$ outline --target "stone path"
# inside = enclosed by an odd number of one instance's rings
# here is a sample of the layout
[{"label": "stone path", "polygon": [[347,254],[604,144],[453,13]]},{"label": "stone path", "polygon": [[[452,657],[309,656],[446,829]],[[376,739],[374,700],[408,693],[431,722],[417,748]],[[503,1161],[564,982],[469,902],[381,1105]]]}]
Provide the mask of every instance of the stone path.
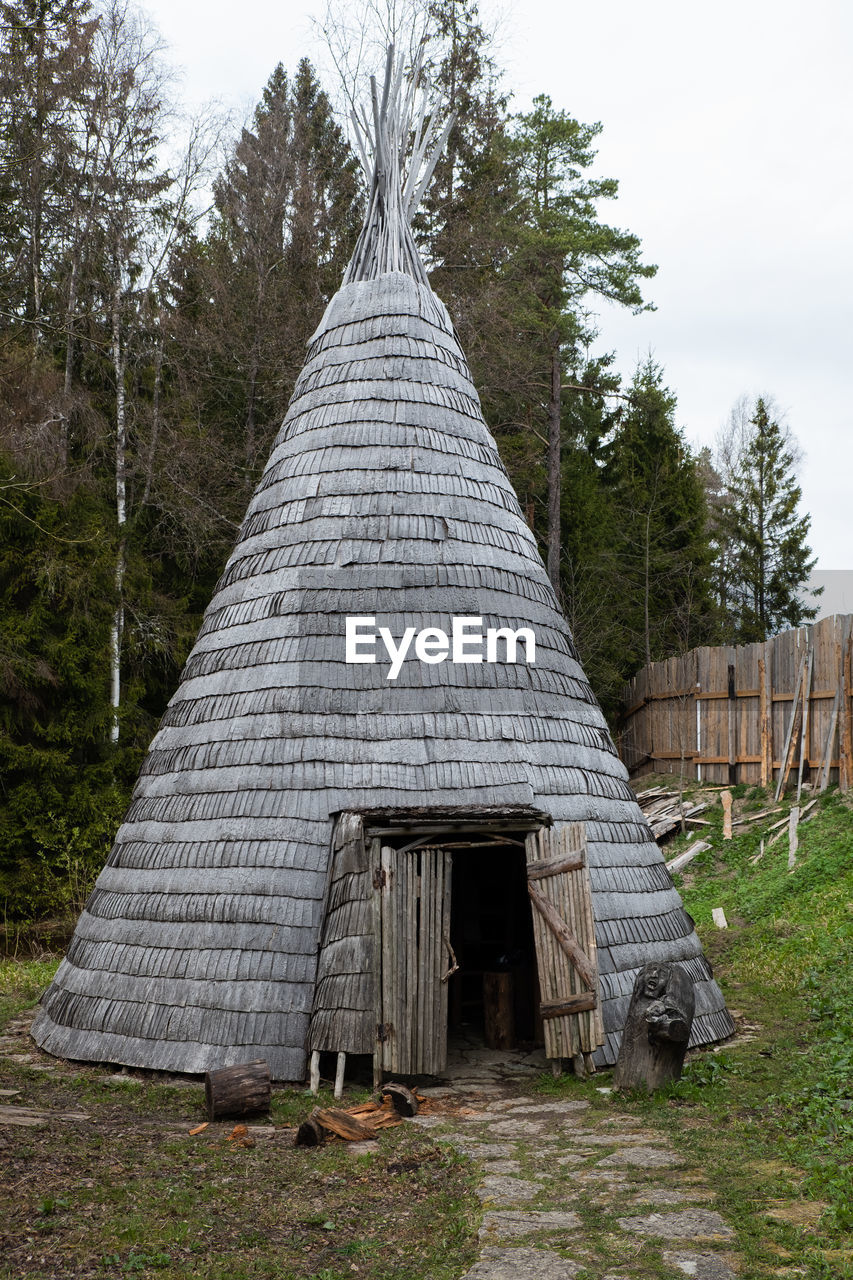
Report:
[{"label": "stone path", "polygon": [[477,1163],[483,1172],[477,1192],[483,1204],[479,1259],[462,1280],[647,1280],[651,1277],[702,1280],[736,1280],[738,1263],[731,1250],[735,1234],[713,1206],[713,1198],[698,1172],[687,1167],[662,1134],[647,1130],[610,1091],[602,1088],[603,1109],[579,1100],[556,1101],[518,1094],[526,1079],[540,1074],[544,1064],[537,1058],[471,1049],[451,1061],[445,1086],[422,1091],[441,1103],[441,1113],[427,1111],[410,1122],[431,1130],[433,1140],[448,1144]]}]

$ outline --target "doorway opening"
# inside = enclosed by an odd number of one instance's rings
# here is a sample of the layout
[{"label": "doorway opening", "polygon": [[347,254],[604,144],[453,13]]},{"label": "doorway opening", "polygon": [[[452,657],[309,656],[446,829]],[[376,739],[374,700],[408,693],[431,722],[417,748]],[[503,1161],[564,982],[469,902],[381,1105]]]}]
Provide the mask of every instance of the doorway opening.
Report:
[{"label": "doorway opening", "polygon": [[449,980],[448,1019],[450,1037],[481,1040],[487,1048],[510,1049],[542,1041],[542,1025],[539,1016],[538,978],[531,908],[527,888],[524,830],[483,838],[483,843],[452,850],[452,881],[450,939],[459,969]]}]

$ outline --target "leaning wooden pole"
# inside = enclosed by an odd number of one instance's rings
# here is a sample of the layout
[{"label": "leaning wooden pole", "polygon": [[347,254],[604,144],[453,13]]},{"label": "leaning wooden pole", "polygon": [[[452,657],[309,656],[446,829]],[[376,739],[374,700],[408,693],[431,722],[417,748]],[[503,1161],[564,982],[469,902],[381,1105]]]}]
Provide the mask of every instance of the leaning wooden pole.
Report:
[{"label": "leaning wooden pole", "polygon": [[839,787],[842,792],[847,792],[853,782],[853,742],[851,742],[851,662],[853,646],[853,633],[847,623],[842,645],[842,659],[839,677],[841,692],[839,735]]},{"label": "leaning wooden pole", "polygon": [[403,56],[396,57],[393,45],[388,48],[382,90],[371,76],[371,116],[350,114],[369,190],[367,215],[342,284],[375,279],[389,272],[405,272],[425,286],[429,280],[412,235],[411,222],[447,141],[456,118],[452,114],[441,129],[437,110],[429,111],[425,93],[419,109],[415,104],[420,84],[422,53],[416,60],[407,83]]}]

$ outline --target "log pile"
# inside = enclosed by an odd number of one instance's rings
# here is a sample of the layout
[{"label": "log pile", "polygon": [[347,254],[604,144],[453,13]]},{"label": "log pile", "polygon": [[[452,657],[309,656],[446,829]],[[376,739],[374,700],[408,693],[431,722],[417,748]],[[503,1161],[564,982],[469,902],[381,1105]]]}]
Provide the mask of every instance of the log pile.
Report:
[{"label": "log pile", "polygon": [[678,790],[670,790],[662,786],[657,786],[638,793],[637,800],[651,828],[656,840],[660,842],[681,828],[682,819],[687,826],[708,826],[708,821],[697,816],[709,807],[708,802],[684,805],[682,814],[682,803]]},{"label": "log pile", "polygon": [[416,1114],[422,1100],[402,1084],[388,1083],[381,1088],[382,1101],[373,1099],[349,1108],[314,1108],[297,1130],[295,1145],[305,1147],[320,1146],[330,1135],[347,1141],[363,1141],[373,1139],[379,1130],[402,1123],[403,1118]]}]

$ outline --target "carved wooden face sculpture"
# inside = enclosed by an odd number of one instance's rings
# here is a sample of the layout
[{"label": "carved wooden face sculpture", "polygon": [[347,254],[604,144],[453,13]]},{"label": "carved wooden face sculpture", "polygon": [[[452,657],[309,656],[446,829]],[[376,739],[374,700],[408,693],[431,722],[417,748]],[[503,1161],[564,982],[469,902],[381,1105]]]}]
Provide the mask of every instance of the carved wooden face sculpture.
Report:
[{"label": "carved wooden face sculpture", "polygon": [[669,965],[651,963],[645,965],[638,976],[640,988],[644,996],[651,1000],[659,1000],[666,991],[669,979]]}]

